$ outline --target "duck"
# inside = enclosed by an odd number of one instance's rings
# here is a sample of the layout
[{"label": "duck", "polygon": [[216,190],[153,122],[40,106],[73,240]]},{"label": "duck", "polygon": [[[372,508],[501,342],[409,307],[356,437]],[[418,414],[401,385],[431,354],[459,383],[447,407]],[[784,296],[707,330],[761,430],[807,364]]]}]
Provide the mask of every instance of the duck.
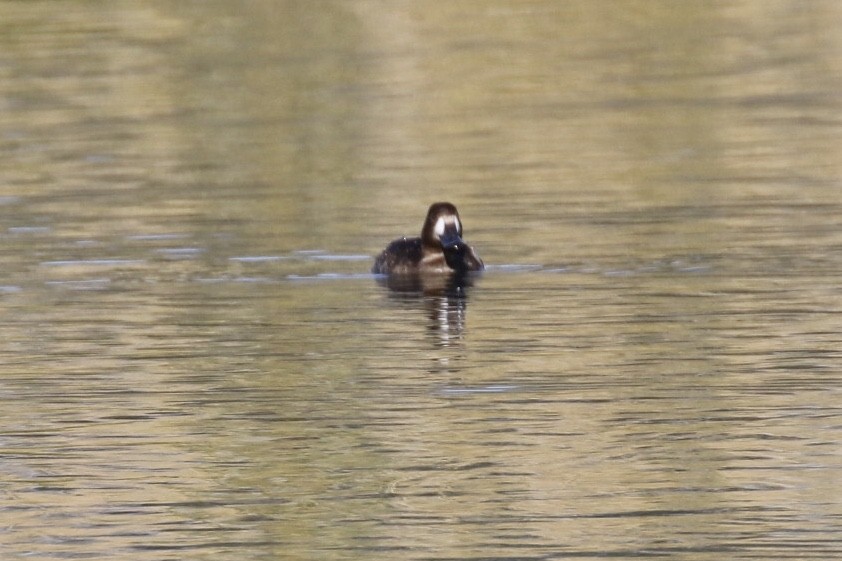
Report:
[{"label": "duck", "polygon": [[420,237],[409,238],[405,237],[392,241],[376,258],[371,270],[373,274],[387,275],[458,274],[484,270],[484,264],[473,248],[463,241],[462,223],[456,207],[448,202],[436,202],[429,207]]}]

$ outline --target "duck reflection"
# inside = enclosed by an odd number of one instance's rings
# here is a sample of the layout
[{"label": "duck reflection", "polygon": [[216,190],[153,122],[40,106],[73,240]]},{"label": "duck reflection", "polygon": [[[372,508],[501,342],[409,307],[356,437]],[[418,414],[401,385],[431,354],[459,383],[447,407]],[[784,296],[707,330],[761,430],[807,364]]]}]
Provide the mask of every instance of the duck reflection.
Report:
[{"label": "duck reflection", "polygon": [[377,278],[377,283],[389,289],[392,298],[403,301],[421,301],[428,314],[428,330],[435,338],[437,343],[442,346],[450,346],[462,338],[465,325],[469,289],[474,285],[474,276],[470,274],[456,274],[450,275],[434,274],[420,275],[393,275]]}]

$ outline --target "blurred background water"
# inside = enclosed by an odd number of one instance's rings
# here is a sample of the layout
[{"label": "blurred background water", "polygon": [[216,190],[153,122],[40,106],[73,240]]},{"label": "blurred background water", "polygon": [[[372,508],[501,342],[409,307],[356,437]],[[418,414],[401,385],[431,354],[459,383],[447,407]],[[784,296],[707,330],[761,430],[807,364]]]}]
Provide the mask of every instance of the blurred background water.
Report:
[{"label": "blurred background water", "polygon": [[[589,559],[832,559],[842,557],[842,290],[842,4],[831,1],[427,1],[77,2],[6,0],[0,4],[0,543],[2,559]],[[460,208],[466,235],[489,267],[466,291],[393,291],[368,273],[373,255],[395,236],[417,234],[429,203],[448,199]]]}]

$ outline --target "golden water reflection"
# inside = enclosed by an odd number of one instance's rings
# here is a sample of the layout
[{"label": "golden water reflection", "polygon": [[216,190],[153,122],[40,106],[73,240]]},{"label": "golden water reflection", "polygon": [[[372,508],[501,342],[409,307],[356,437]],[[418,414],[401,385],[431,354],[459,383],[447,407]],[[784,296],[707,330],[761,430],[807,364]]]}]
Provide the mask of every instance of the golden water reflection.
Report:
[{"label": "golden water reflection", "polygon": [[[685,559],[839,557],[839,368],[840,172],[840,5],[832,2],[379,2],[46,2],[0,2],[0,105],[2,281],[0,459],[6,483],[0,549],[15,557],[370,559],[668,557]],[[490,266],[473,286],[415,286],[396,292],[369,275],[370,257],[391,238],[416,233],[425,208],[436,199],[458,204],[470,239]]]}]

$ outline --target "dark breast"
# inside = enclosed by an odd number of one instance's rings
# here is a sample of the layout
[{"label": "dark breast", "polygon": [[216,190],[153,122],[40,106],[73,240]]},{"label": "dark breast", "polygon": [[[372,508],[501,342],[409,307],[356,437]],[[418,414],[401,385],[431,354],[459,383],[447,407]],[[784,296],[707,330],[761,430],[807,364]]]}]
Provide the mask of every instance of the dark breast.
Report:
[{"label": "dark breast", "polygon": [[372,269],[372,273],[377,274],[404,273],[409,273],[417,270],[419,264],[423,256],[421,238],[403,238],[391,242],[381,254],[376,259]]}]

